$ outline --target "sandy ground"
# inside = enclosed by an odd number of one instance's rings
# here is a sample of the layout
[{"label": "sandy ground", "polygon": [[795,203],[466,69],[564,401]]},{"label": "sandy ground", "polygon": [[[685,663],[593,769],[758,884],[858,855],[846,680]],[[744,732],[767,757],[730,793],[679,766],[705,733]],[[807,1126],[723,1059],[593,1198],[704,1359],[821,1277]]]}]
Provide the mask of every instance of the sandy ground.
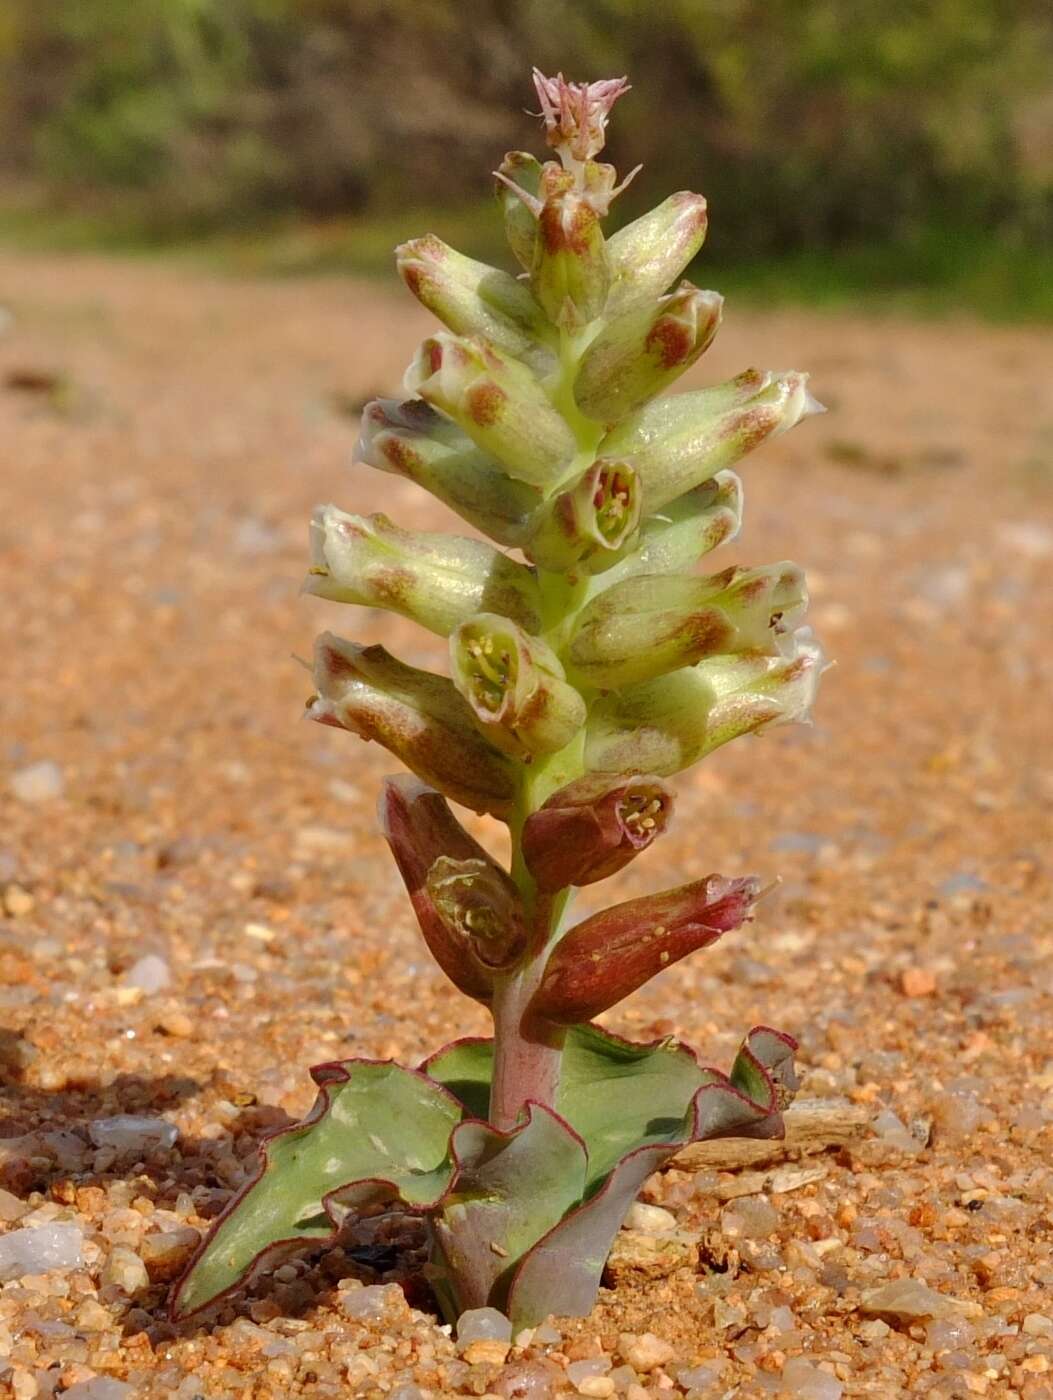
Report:
[{"label": "sandy ground", "polygon": [[[6,637],[0,749],[0,1053],[0,1217],[8,1231],[70,1222],[84,1234],[79,1265],[10,1279],[0,1290],[0,1381],[22,1400],[70,1390],[71,1397],[543,1395],[561,1387],[592,1395],[1053,1396],[1053,932],[1049,918],[1053,560],[1053,346],[1042,332],[731,310],[717,344],[688,382],[712,382],[749,365],[806,368],[831,410],[746,462],[747,529],[721,562],[796,558],[810,569],[814,623],[839,665],[826,676],[815,727],[730,746],[684,777],[676,831],[585,906],[710,873],[781,875],[783,887],[751,927],[664,975],[605,1020],[622,1034],[681,1034],[722,1065],[755,1020],[783,1026],[801,1039],[806,1093],[873,1109],[878,1130],[859,1146],[810,1158],[813,1180],[672,1170],[648,1185],[647,1199],[672,1211],[688,1263],[620,1277],[591,1317],[521,1341],[503,1366],[459,1357],[419,1286],[364,1296],[360,1288],[413,1270],[372,1237],[293,1267],[206,1322],[175,1331],[164,1319],[166,1279],[250,1167],[260,1133],[311,1103],[308,1064],[358,1054],[415,1060],[447,1038],[487,1027],[428,963],[372,816],[378,778],[395,766],[383,752],[299,719],[309,680],[296,661],[324,625],[436,664],[438,645],[407,624],[298,597],[311,505],[386,509],[402,524],[447,524],[442,511],[398,481],[350,465],[356,402],[394,388],[429,318],[390,289],[340,280],[243,284],[157,263],[0,256],[0,301],[11,313],[0,340],[0,569]],[[179,1131],[175,1145],[120,1151],[93,1124],[118,1114],[161,1116]],[[900,1278],[927,1284],[954,1304],[921,1303],[913,1316],[872,1303],[873,1290]],[[127,976],[150,953],[167,965],[169,984],[144,995]]]}]

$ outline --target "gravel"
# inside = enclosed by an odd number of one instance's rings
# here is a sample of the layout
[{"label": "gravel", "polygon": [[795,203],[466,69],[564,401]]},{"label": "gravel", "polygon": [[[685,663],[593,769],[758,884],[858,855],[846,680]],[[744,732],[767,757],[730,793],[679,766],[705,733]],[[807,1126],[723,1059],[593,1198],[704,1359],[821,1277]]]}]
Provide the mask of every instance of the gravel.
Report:
[{"label": "gravel", "polygon": [[[1047,1399],[1053,1379],[1048,1233],[1053,1184],[1053,930],[1047,831],[1053,790],[1047,731],[1053,664],[1040,625],[1053,610],[1047,396],[1053,348],[1045,331],[736,309],[688,387],[715,382],[754,362],[812,367],[816,392],[837,410],[777,440],[744,467],[749,534],[713,566],[795,556],[809,567],[815,625],[838,664],[826,677],[813,728],[730,745],[678,780],[679,822],[642,862],[581,896],[582,912],[716,871],[783,878],[748,928],[670,971],[603,1019],[613,1032],[639,1039],[681,1036],[724,1069],[750,1023],[777,1024],[800,1038],[804,1095],[878,1117],[880,1130],[820,1156],[664,1173],[649,1182],[593,1315],[460,1344],[431,1308],[421,1222],[397,1211],[376,1216],[179,1329],[166,1318],[172,1276],[253,1169],[260,1139],[311,1107],[309,1065],[356,1054],[414,1063],[449,1038],[487,1032],[485,1012],[452,993],[427,959],[372,815],[379,781],[394,762],[376,747],[299,721],[306,678],[292,661],[327,624],[422,666],[444,666],[442,643],[401,620],[297,598],[307,517],[315,500],[389,513],[405,527],[447,528],[450,520],[396,478],[344,470],[355,426],[325,408],[334,390],[392,393],[428,318],[374,283],[213,278],[184,264],[0,254],[0,283],[19,288],[18,321],[0,345],[1,365],[56,364],[93,409],[70,416],[0,393],[0,433],[19,469],[6,484],[10,529],[0,561],[19,682],[5,691],[0,887],[0,1257],[20,1271],[0,1288],[0,1387],[25,1400],[104,1384],[144,1400],[573,1395],[572,1382],[630,1400],[776,1395],[790,1383],[856,1395]],[[828,451],[856,438],[885,470],[838,465]],[[23,1272],[22,1237],[37,1268],[49,1238],[68,1250],[50,1271]],[[959,466],[920,467],[918,454],[954,448]],[[500,848],[495,824],[467,816],[473,835]]]}]

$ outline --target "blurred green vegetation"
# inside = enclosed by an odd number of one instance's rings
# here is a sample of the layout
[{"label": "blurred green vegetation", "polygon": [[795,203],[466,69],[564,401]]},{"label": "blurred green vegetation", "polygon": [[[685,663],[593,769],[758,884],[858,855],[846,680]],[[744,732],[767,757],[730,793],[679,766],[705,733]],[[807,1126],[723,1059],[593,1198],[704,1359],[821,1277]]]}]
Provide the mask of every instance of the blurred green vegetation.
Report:
[{"label": "blurred green vegetation", "polygon": [[1048,0],[661,0],[273,0],[0,0],[0,235],[79,246],[197,242],[241,265],[269,271],[387,266],[391,244],[425,226],[478,251],[488,251],[493,227],[483,219],[489,171],[507,146],[539,146],[535,125],[521,110],[530,105],[529,64],[583,78],[628,72],[635,89],[617,108],[609,156],[623,169],[646,162],[618,213],[626,218],[678,186],[706,192],[713,212],[707,261],[721,285],[780,300],[797,297],[824,304],[867,296],[937,310],[956,305],[1004,316],[1053,316],[1053,7]]}]

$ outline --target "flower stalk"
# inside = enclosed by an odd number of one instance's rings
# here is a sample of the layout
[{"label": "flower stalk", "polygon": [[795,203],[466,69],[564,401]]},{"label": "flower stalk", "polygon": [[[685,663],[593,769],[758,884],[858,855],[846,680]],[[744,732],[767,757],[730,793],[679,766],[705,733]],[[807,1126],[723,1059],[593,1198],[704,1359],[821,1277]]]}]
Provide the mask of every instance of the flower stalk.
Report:
[{"label": "flower stalk", "polygon": [[[742,927],[754,914],[760,880],[716,875],[617,904],[574,925],[569,912],[574,889],[614,876],[664,835],[674,811],[673,775],[732,739],[808,718],[824,660],[801,621],[807,601],[803,572],[793,563],[711,569],[707,557],[739,532],[744,487],[730,466],[819,410],[802,373],[747,370],[726,383],[660,398],[711,344],[724,314],[721,296],[679,280],[703,244],[707,214],[703,196],[682,191],[608,238],[603,223],[626,181],[598,158],[624,78],[583,85],[534,73],[550,160],[512,151],[497,170],[498,201],[521,278],[466,257],[429,234],[401,246],[396,259],[403,281],[445,326],[425,340],[405,377],[406,401],[378,400],[364,411],[359,460],[414,481],[490,541],[406,530],[389,520],[320,506],[313,519],[306,591],[341,603],[393,611],[448,640],[448,676],[408,666],[385,650],[324,634],[317,643],[308,717],[382,744],[411,771],[385,781],[379,819],[429,950],[454,987],[490,1010],[493,1038],[450,1045],[415,1070],[363,1060],[316,1067],[319,1100],[308,1117],[264,1146],[258,1174],[214,1227],[176,1293],[178,1315],[200,1309],[280,1252],[332,1237],[350,1210],[396,1199],[431,1215],[433,1287],[448,1315],[486,1301],[525,1326],[551,1313],[588,1311],[614,1231],[645,1178],[687,1142],[718,1135],[773,1136],[794,1083],[791,1038],[761,1027],[749,1033],[728,1076],[707,1068],[679,1044],[631,1045],[590,1022],[683,957]],[[512,859],[507,870],[457,820],[446,799],[508,823]]]}]

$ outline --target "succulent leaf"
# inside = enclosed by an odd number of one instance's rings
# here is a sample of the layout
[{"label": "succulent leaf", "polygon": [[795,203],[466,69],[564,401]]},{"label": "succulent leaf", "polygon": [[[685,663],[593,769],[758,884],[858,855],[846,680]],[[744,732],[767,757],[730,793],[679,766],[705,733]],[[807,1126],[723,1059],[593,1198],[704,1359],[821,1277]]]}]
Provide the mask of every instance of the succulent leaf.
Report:
[{"label": "succulent leaf", "polygon": [[587,1157],[584,1142],[552,1108],[530,1102],[526,1109],[526,1122],[510,1133],[500,1132],[481,1120],[464,1120],[453,1132],[450,1148],[458,1167],[457,1183],[431,1224],[437,1250],[434,1267],[447,1274],[437,1291],[440,1298],[453,1296],[456,1311],[452,1320],[465,1308],[506,1305],[508,1277],[520,1257],[582,1199],[585,1188]]},{"label": "succulent leaf", "polygon": [[332,1237],[349,1213],[395,1199],[416,1210],[434,1207],[447,1191],[456,1174],[449,1139],[463,1112],[453,1096],[425,1076],[388,1062],[353,1060],[318,1066],[311,1071],[320,1092],[307,1119],[270,1137],[261,1147],[257,1172],[222,1214],[195,1255],[174,1294],[173,1314],[180,1319],[204,1308],[243,1282],[261,1265]]}]

